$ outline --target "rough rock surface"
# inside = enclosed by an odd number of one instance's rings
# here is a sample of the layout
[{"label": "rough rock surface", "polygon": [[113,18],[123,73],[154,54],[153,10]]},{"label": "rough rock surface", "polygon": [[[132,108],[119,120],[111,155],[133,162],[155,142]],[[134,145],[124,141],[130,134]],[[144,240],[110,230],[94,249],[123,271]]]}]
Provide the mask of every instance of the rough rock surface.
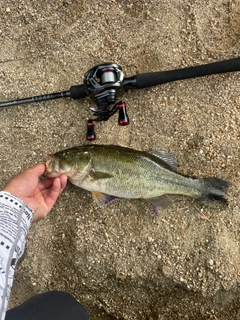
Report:
[{"label": "rough rock surface", "polygon": [[[10,305],[14,306],[36,293],[55,289],[64,290],[71,293],[86,306],[92,319],[156,320],[171,319],[205,319],[240,320],[240,249],[239,245],[240,169],[239,165],[240,145],[239,113],[240,103],[239,85],[240,73],[236,72],[168,83],[157,87],[137,91],[131,90],[124,95],[131,123],[126,127],[118,127],[116,115],[107,122],[96,124],[97,144],[117,144],[143,150],[148,149],[165,150],[174,154],[178,159],[181,173],[202,177],[217,176],[229,180],[228,205],[201,203],[181,197],[175,197],[174,206],[156,217],[150,205],[140,200],[115,200],[103,209],[99,209],[88,192],[69,184],[48,217],[31,227],[24,256],[17,267]],[[228,59],[240,56],[240,0],[187,1],[183,0],[150,0],[146,1],[132,0],[77,1],[5,0],[0,9],[0,101],[67,90],[73,85],[82,83],[83,74],[90,68],[99,63],[112,61],[121,65],[126,76],[145,72],[175,69]],[[85,143],[86,120],[90,115],[88,108],[93,105],[88,99],[76,101],[68,99],[61,99],[52,101],[0,109],[1,187],[17,173],[38,162],[44,162],[48,153],[64,148]]]}]

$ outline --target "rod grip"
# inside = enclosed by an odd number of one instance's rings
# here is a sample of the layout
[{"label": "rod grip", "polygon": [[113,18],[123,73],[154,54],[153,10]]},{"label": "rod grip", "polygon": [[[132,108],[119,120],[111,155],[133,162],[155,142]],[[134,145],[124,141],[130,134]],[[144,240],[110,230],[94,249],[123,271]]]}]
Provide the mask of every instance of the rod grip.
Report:
[{"label": "rod grip", "polygon": [[136,75],[136,88],[140,89],[158,85],[164,83],[185,79],[190,78],[198,77],[215,74],[231,72],[240,71],[240,58],[233,59],[217,62],[212,63],[203,65],[179,69],[167,71],[141,74]]},{"label": "rod grip", "polygon": [[85,98],[87,95],[85,91],[84,85],[74,85],[76,86],[71,86],[70,89],[70,97],[74,99],[78,99]]}]

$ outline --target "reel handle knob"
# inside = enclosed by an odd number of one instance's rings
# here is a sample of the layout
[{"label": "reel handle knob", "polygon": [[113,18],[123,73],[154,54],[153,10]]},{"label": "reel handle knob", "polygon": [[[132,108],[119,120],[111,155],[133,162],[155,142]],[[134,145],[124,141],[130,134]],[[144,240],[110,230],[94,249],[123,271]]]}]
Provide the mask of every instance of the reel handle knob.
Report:
[{"label": "reel handle knob", "polygon": [[87,133],[86,138],[88,141],[92,141],[96,140],[96,137],[94,129],[94,125],[92,120],[88,120],[87,123]]},{"label": "reel handle knob", "polygon": [[119,103],[118,107],[119,113],[118,124],[122,126],[128,125],[130,121],[129,122],[129,118],[126,110],[126,105],[124,101],[123,101]]}]

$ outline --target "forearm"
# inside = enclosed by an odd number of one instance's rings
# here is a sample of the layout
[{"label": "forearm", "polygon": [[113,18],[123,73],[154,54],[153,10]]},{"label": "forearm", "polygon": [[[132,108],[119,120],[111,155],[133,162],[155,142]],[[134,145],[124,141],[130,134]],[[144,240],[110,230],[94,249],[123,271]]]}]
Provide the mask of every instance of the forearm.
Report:
[{"label": "forearm", "polygon": [[0,320],[4,320],[12,285],[15,268],[16,263],[23,253],[25,245],[25,239],[33,218],[33,211],[20,199],[6,192],[0,192]]}]

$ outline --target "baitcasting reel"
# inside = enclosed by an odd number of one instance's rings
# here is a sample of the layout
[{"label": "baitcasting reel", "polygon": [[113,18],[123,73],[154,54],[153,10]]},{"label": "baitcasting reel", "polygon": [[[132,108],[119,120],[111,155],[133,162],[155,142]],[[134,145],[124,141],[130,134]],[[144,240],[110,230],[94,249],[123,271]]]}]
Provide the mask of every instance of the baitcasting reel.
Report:
[{"label": "baitcasting reel", "polygon": [[75,99],[80,99],[89,96],[96,105],[96,108],[90,108],[90,110],[96,118],[87,120],[87,140],[96,140],[93,125],[93,121],[106,121],[118,111],[119,111],[119,116],[118,121],[119,125],[125,125],[129,124],[129,119],[126,110],[126,105],[124,101],[117,102],[118,97],[122,95],[127,89],[140,89],[155,86],[164,83],[191,78],[209,75],[229,72],[240,71],[240,58],[236,58],[228,60],[197,66],[167,71],[138,74],[129,78],[125,78],[121,68],[118,64],[112,63],[106,63],[98,65],[92,68],[85,73],[82,85],[71,86],[69,91],[60,92],[11,101],[4,102],[0,103],[0,107],[5,107],[34,102],[38,102],[60,98],[65,98],[69,97]]},{"label": "baitcasting reel", "polygon": [[[129,124],[129,119],[126,110],[126,106],[124,101],[120,101],[115,104],[117,97],[124,93],[124,75],[120,66],[116,64],[112,63],[106,63],[94,67],[85,73],[83,84],[86,93],[93,101],[97,105],[97,109],[91,108],[90,109],[96,117],[95,119],[91,119],[87,121],[87,140],[95,140],[96,137],[93,126],[93,121],[106,121],[119,110],[119,114],[118,125],[125,125]],[[115,105],[111,108],[112,103]]]}]

